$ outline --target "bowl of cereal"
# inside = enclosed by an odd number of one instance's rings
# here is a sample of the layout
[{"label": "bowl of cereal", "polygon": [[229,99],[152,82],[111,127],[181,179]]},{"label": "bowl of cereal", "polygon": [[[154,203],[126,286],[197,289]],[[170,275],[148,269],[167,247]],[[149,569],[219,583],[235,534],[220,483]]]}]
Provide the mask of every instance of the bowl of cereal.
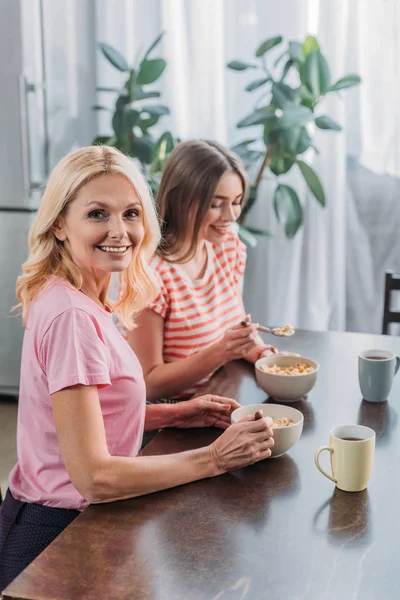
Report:
[{"label": "bowl of cereal", "polygon": [[301,399],[309,393],[315,384],[319,367],[318,363],[311,359],[299,356],[291,355],[281,355],[277,354],[259,359],[255,364],[256,379],[259,386],[274,399],[285,402],[293,402]]},{"label": "bowl of cereal", "polygon": [[292,407],[275,404],[258,404],[254,405],[243,406],[232,412],[231,419],[232,423],[236,423],[244,417],[250,415],[254,415],[256,411],[261,410],[264,417],[271,417],[273,420],[274,445],[271,450],[271,457],[275,458],[287,452],[300,438],[303,428],[304,418],[302,413],[298,410]]}]

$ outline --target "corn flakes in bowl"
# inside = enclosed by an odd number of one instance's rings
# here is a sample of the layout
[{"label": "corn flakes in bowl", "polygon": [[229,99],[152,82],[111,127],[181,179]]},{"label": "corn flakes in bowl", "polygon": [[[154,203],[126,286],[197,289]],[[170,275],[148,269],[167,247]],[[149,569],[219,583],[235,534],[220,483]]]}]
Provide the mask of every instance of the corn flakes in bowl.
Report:
[{"label": "corn flakes in bowl", "polygon": [[258,385],[275,400],[286,402],[294,402],[301,399],[311,391],[315,384],[319,367],[318,363],[311,359],[292,355],[281,355],[277,354],[259,359],[255,364],[255,372]]},{"label": "corn flakes in bowl", "polygon": [[280,456],[286,452],[297,443],[301,436],[303,428],[304,418],[302,413],[294,407],[276,404],[260,404],[243,406],[232,412],[231,417],[232,423],[236,423],[248,415],[254,415],[256,411],[261,410],[264,417],[269,417],[273,419],[273,423],[272,427],[273,431],[274,445],[271,450],[271,459]]}]

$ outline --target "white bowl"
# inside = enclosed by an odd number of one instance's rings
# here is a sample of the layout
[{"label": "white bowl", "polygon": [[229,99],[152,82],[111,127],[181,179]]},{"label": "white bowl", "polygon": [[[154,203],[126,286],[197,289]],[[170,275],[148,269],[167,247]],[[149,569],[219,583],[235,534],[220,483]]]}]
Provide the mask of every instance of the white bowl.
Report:
[{"label": "white bowl", "polygon": [[298,410],[292,407],[275,404],[257,404],[240,407],[232,413],[231,418],[232,423],[236,423],[244,417],[248,415],[253,415],[258,409],[263,412],[264,417],[270,417],[274,419],[286,417],[292,420],[293,424],[286,427],[277,428],[273,429],[274,435],[274,445],[271,450],[271,457],[277,457],[282,455],[296,443],[300,437],[303,429],[304,418],[302,413]]},{"label": "white bowl", "polygon": [[[293,402],[301,399],[312,390],[316,381],[319,365],[313,360],[308,358],[290,355],[273,355],[259,359],[255,364],[256,379],[259,386],[273,398],[279,401],[288,402]],[[296,375],[288,375],[269,373],[261,370],[260,365],[287,367],[299,362],[304,363],[314,368],[313,372]]]}]

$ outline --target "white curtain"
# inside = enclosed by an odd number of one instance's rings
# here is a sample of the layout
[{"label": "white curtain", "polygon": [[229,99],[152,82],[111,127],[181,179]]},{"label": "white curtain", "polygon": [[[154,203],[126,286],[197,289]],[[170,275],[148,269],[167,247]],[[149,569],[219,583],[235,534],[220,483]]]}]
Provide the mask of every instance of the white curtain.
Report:
[{"label": "white curtain", "polygon": [[[400,7],[398,0],[378,0],[370,1],[357,0],[358,8],[358,22],[360,70],[363,80],[363,86],[360,98],[361,130],[361,161],[364,166],[376,173],[393,175],[400,177]],[[381,118],[384,111],[386,118]]]},{"label": "white curtain", "polygon": [[[258,44],[268,37],[281,34],[288,40],[300,40],[310,33],[316,35],[328,60],[333,81],[346,73],[359,72],[363,78],[363,85],[329,98],[323,109],[343,126],[344,133],[316,131],[316,142],[321,154],[307,157],[320,174],[327,195],[327,207],[322,210],[308,192],[298,173],[293,173],[287,178],[294,183],[305,204],[305,225],[293,241],[286,240],[276,223],[271,207],[273,179],[264,180],[261,196],[251,216],[252,221],[273,231],[274,239],[261,239],[256,249],[250,249],[245,285],[246,303],[254,318],[267,324],[291,322],[294,326],[320,330],[353,328],[368,331],[379,331],[382,269],[390,264],[382,258],[387,246],[384,236],[372,236],[365,219],[364,190],[357,178],[359,163],[353,160],[348,170],[347,155],[358,156],[366,167],[379,173],[399,174],[400,105],[398,101],[399,82],[398,33],[399,10],[396,0],[339,0],[329,3],[323,0],[201,0],[96,0],[96,41],[105,41],[119,49],[131,63],[139,48],[144,49],[162,30],[167,32],[159,50],[168,62],[167,71],[156,87],[164,92],[162,100],[171,108],[172,115],[163,119],[159,133],[168,128],[181,138],[213,138],[230,145],[248,137],[248,133],[236,128],[237,121],[251,111],[254,98],[243,89],[253,77],[251,73],[236,73],[226,70],[226,63],[233,58],[251,60]],[[103,86],[121,84],[124,76],[108,65],[103,56],[97,51],[97,84]],[[109,115],[98,113],[99,134],[110,132]],[[97,103],[112,105],[112,96],[101,91]],[[379,244],[381,260],[376,259]]]}]

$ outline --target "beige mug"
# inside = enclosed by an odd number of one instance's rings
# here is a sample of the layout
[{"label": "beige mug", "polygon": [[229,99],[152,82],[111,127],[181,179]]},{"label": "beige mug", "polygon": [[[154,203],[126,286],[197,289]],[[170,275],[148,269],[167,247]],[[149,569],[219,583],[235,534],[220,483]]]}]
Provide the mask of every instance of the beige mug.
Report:
[{"label": "beige mug", "polygon": [[[329,446],[323,446],[317,449],[314,456],[315,463],[320,472],[336,484],[338,489],[349,492],[358,492],[364,490],[367,486],[372,470],[374,457],[375,443],[375,434],[374,430],[368,427],[360,425],[346,425],[333,428],[330,432],[330,442]],[[330,452],[332,475],[330,475],[322,469],[319,463],[319,455],[324,449]]]}]

